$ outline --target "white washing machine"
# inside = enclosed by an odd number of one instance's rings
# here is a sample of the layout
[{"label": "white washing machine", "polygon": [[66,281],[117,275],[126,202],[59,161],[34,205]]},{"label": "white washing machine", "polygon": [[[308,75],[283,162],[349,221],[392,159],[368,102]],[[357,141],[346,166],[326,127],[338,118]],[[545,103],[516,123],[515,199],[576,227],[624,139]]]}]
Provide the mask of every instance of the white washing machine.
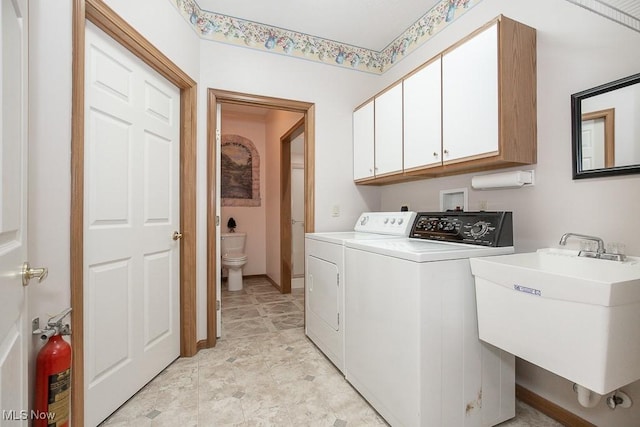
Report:
[{"label": "white washing machine", "polygon": [[346,280],[348,284],[345,295],[345,377],[392,426],[442,426],[471,427],[492,426],[515,416],[515,362],[513,356],[479,340],[474,282],[470,269],[469,258],[513,253],[511,212],[447,212],[443,213],[418,213],[409,238],[371,241],[346,241],[345,247]]},{"label": "white washing machine", "polygon": [[415,218],[416,212],[373,212],[362,214],[358,219],[352,232],[306,233],[305,238],[305,330],[307,335],[340,371],[344,372],[344,293],[346,285],[344,270],[344,242],[351,240],[358,241],[387,239],[407,236]]}]

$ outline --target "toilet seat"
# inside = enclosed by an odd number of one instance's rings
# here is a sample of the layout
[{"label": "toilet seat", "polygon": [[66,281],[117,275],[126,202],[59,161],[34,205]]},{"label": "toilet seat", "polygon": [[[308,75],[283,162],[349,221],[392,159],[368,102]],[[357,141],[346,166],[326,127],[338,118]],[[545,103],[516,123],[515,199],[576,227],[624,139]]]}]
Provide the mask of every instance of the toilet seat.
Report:
[{"label": "toilet seat", "polygon": [[247,260],[247,255],[242,253],[229,253],[222,256],[222,260],[223,262],[234,263],[246,262]]}]

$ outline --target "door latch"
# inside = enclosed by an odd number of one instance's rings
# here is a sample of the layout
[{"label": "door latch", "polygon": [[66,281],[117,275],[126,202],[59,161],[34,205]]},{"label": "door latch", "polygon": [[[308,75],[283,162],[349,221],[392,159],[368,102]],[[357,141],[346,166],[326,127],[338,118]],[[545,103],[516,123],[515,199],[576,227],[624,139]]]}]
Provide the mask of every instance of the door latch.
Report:
[{"label": "door latch", "polygon": [[48,275],[48,270],[46,267],[36,268],[31,268],[29,262],[24,262],[21,270],[22,282],[23,286],[27,286],[29,284],[30,280],[34,278],[38,278],[38,282],[40,283],[45,280]]}]

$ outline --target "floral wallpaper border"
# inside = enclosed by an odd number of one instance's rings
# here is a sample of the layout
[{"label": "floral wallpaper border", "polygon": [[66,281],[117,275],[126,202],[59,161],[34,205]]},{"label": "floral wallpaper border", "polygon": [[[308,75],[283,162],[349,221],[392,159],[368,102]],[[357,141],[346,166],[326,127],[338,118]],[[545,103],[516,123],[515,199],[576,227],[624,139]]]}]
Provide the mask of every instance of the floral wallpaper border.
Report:
[{"label": "floral wallpaper border", "polygon": [[215,13],[201,9],[195,0],[172,0],[180,12],[192,25],[200,37],[211,40],[310,60],[376,74],[382,74],[402,58],[410,53],[482,0],[442,0],[381,51],[375,51],[284,29]]}]

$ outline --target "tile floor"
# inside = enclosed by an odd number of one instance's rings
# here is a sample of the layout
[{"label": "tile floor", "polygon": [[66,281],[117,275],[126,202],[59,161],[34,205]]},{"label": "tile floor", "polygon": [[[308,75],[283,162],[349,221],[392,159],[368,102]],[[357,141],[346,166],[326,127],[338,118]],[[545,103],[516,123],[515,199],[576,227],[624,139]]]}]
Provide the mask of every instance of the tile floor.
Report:
[{"label": "tile floor", "polygon": [[[296,426],[387,426],[385,422],[345,380],[339,372],[305,336],[303,326],[304,293],[296,289],[289,295],[281,295],[265,279],[245,278],[244,289],[238,292],[223,291],[223,335],[215,348],[200,351],[195,357],[178,359],[168,367],[103,423],[104,426]],[[516,418],[505,423],[500,427],[555,427],[561,425],[518,401]]]}]

